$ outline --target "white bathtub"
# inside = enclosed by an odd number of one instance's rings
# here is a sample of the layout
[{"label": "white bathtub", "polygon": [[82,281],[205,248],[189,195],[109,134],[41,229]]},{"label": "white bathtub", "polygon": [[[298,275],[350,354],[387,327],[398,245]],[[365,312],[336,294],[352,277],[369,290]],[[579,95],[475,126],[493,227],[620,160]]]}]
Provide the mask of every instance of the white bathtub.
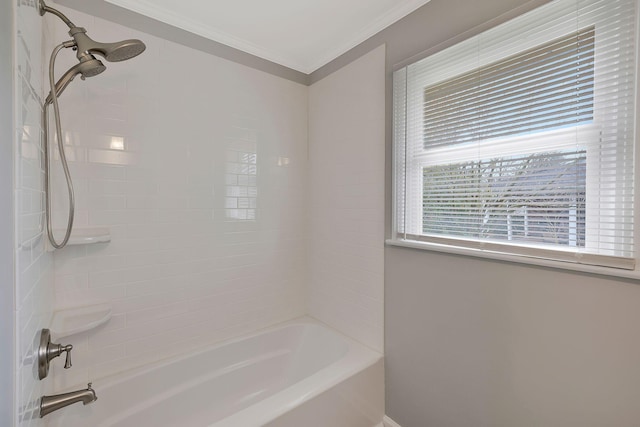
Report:
[{"label": "white bathtub", "polygon": [[242,338],[231,340],[200,352],[93,382],[99,400],[89,405],[74,404],[46,417],[49,427],[260,427],[372,427],[381,424],[384,412],[382,355],[308,318],[302,318]]}]

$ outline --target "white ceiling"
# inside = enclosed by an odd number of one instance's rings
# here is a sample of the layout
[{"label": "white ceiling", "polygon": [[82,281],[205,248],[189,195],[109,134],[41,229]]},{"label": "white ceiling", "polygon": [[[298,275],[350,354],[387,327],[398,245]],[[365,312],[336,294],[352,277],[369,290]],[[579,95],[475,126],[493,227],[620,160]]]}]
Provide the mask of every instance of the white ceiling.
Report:
[{"label": "white ceiling", "polygon": [[185,30],[307,74],[314,71],[429,1],[425,0],[105,0],[111,3]]}]

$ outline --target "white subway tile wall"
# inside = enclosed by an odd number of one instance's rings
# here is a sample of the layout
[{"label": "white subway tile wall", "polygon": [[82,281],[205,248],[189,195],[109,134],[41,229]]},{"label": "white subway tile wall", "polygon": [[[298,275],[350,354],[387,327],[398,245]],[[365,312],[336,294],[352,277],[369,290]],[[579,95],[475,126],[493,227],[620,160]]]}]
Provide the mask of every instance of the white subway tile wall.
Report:
[{"label": "white subway tile wall", "polygon": [[34,1],[18,1],[15,10],[16,35],[15,112],[15,136],[16,140],[14,165],[16,222],[15,239],[15,262],[16,352],[15,356],[16,394],[16,410],[15,417],[18,427],[39,427],[43,425],[38,413],[39,400],[42,394],[52,389],[53,382],[37,380],[37,367],[32,356],[35,348],[35,339],[39,330],[47,326],[51,316],[53,296],[53,256],[44,250],[44,231],[43,154],[41,148],[41,104],[43,89],[42,46],[43,35],[48,29],[39,14]]},{"label": "white subway tile wall", "polygon": [[[76,79],[60,97],[65,148],[69,158],[77,200],[75,227],[104,227],[110,230],[112,241],[89,246],[71,246],[55,252],[55,305],[57,309],[104,302],[112,304],[114,316],[107,325],[62,340],[73,345],[74,367],[66,372],[54,366],[57,390],[194,349],[304,314],[307,271],[307,121],[308,87],[62,7],[76,25],[84,26],[92,38],[105,42],[139,37],[148,47],[141,56],[121,63],[106,63],[106,72],[85,81]],[[58,229],[64,227],[67,206],[60,167],[55,170],[54,220]],[[66,28],[53,16],[46,18],[54,30],[55,44],[67,39]],[[72,51],[62,51],[57,76],[76,62]]]},{"label": "white subway tile wall", "polygon": [[378,351],[383,352],[384,230],[384,215],[385,55],[385,47],[381,46],[310,87],[309,117],[310,175],[309,185],[310,237],[309,261],[310,269],[309,298],[309,311],[311,315]]},{"label": "white subway tile wall", "polygon": [[[146,53],[125,63],[106,63],[108,69],[98,77],[74,81],[60,98],[65,147],[74,179],[77,228],[106,227],[111,233],[112,242],[46,252],[44,242],[40,103],[47,88],[43,65],[54,45],[68,38],[65,27],[55,17],[39,18],[33,1],[20,1],[17,14],[18,30],[16,201],[17,216],[18,398],[20,426],[41,426],[41,420],[33,416],[39,396],[45,392],[83,385],[87,381],[148,363],[308,313],[373,348],[382,352],[383,310],[384,83],[384,48],[380,48],[309,88],[219,58],[68,9],[61,9],[98,40],[111,41],[135,37],[147,43]],[[64,371],[54,362],[51,378],[39,383],[33,374],[33,339],[38,330],[49,325],[52,310],[103,302],[111,303],[115,312],[110,322],[98,329],[59,340],[73,346],[74,369]],[[54,167],[54,228],[65,226],[67,205],[60,167]],[[62,50],[56,68],[58,77],[77,61],[71,51]],[[52,144],[54,162],[60,159]]]}]

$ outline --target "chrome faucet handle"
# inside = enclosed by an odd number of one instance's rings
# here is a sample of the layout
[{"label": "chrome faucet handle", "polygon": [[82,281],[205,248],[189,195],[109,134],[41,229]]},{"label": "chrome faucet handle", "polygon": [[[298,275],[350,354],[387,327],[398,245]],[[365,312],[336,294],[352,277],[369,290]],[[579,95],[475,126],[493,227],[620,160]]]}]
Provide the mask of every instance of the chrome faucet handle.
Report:
[{"label": "chrome faucet handle", "polygon": [[47,351],[47,357],[49,361],[59,356],[64,352],[66,352],[66,355],[64,368],[68,369],[72,366],[71,361],[71,351],[74,347],[71,345],[64,345],[52,343],[49,343]]},{"label": "chrome faucet handle", "polygon": [[61,351],[65,351],[66,353],[64,368],[68,369],[72,367],[71,358],[71,351],[73,347],[72,345],[67,345],[63,347]]},{"label": "chrome faucet handle", "polygon": [[38,360],[38,369],[39,379],[44,379],[48,374],[50,362],[53,359],[59,356],[66,351],[66,355],[64,368],[68,369],[72,366],[71,361],[71,351],[74,347],[71,345],[64,345],[53,343],[51,341],[50,331],[47,329],[42,329],[40,337],[40,343],[37,354]]}]

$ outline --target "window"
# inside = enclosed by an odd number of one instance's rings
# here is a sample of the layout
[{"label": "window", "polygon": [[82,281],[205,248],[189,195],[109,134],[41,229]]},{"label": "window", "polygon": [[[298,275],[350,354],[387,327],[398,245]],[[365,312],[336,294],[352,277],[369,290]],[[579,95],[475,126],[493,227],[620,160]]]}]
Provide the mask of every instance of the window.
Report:
[{"label": "window", "polygon": [[394,239],[634,270],[633,227],[636,28],[635,0],[556,0],[533,11],[394,72],[394,200]]}]

